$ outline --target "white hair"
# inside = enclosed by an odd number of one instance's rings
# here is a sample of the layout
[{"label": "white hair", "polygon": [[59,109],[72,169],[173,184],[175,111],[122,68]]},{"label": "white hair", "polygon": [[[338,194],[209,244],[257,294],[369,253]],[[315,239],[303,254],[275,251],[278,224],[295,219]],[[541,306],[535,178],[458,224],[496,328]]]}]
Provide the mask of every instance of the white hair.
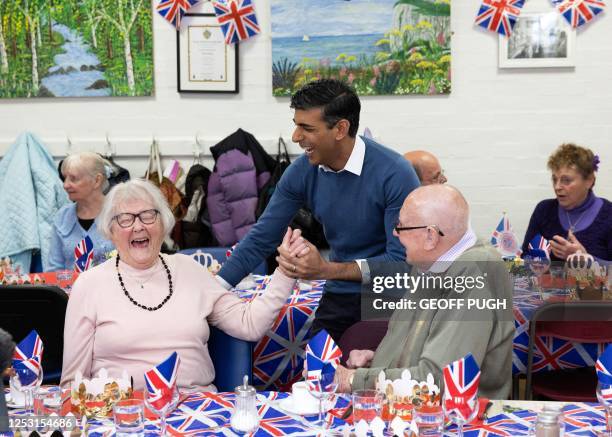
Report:
[{"label": "white hair", "polygon": [[73,169],[77,169],[84,172],[93,179],[99,174],[102,176],[103,180],[101,187],[102,192],[106,192],[109,186],[108,178],[109,178],[110,163],[105,159],[96,153],[92,152],[81,152],[68,155],[62,162],[61,167],[61,172],[65,177],[65,172]]},{"label": "white hair", "polygon": [[118,209],[120,205],[136,200],[142,200],[150,202],[155,210],[156,208],[159,212],[165,238],[170,235],[175,223],[175,219],[166,199],[163,195],[159,188],[149,181],[142,179],[133,179],[126,182],[115,185],[106,196],[104,204],[98,218],[99,232],[106,238],[110,240],[112,236],[111,229],[114,217],[119,213]]}]

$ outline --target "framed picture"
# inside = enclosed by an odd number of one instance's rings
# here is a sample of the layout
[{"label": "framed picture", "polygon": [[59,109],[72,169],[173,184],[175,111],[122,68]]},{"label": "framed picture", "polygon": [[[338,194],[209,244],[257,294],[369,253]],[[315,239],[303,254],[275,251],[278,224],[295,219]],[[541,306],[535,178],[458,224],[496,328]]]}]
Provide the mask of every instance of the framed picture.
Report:
[{"label": "framed picture", "polygon": [[184,93],[239,93],[239,50],[238,43],[231,45],[226,44],[223,32],[214,14],[193,13],[184,15],[181,22],[181,28],[177,33],[177,81],[178,91]]},{"label": "framed picture", "polygon": [[523,13],[519,18],[509,38],[499,35],[499,68],[532,68],[555,67],[575,67],[575,47],[576,33],[558,11],[541,13]]}]

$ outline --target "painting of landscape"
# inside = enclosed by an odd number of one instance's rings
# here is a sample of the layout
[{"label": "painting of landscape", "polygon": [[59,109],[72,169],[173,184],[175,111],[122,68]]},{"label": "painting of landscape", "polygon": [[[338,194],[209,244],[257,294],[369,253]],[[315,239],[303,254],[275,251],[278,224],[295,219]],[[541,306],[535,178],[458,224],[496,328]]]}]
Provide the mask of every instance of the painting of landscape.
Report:
[{"label": "painting of landscape", "polygon": [[451,59],[450,0],[271,0],[272,32],[273,92],[274,96],[288,96],[305,83],[320,78],[335,78],[348,82],[360,95],[448,94],[451,89]]},{"label": "painting of landscape", "polygon": [[0,2],[0,98],[140,96],[148,96],[153,94],[153,53],[151,0],[12,0]]}]

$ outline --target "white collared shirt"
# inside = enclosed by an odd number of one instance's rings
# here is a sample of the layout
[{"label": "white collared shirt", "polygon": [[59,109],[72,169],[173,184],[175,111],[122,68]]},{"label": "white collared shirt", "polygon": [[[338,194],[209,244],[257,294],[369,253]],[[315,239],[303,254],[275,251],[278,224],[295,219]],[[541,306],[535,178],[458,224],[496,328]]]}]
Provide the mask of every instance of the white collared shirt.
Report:
[{"label": "white collared shirt", "polygon": [[456,260],[463,253],[475,245],[478,238],[470,226],[461,239],[446,252],[437,259],[431,266],[428,271],[432,273],[443,273],[449,268],[450,264]]},{"label": "white collared shirt", "polygon": [[360,177],[362,171],[365,155],[365,144],[363,140],[360,136],[356,136],[355,143],[352,152],[343,169],[336,171],[332,169],[325,165],[319,165],[319,168],[327,172],[339,173],[343,171],[347,171],[352,173]]}]

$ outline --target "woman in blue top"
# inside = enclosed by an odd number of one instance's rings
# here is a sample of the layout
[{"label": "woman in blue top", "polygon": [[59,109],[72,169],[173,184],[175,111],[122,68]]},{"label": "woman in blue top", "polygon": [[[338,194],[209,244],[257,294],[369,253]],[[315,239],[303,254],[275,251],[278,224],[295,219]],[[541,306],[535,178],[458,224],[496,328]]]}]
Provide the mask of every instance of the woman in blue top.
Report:
[{"label": "woman in blue top", "polygon": [[64,187],[72,203],[59,210],[54,220],[49,264],[45,270],[52,271],[67,269],[73,270],[75,266],[75,247],[88,235],[93,245],[93,258],[89,267],[99,264],[105,260],[107,254],[115,249],[112,243],[101,236],[97,228],[96,218],[101,211],[105,198],[104,193],[108,186],[108,174],[110,167],[102,157],[92,151],[69,155],[61,164],[61,172],[64,177]]},{"label": "woman in blue top", "polygon": [[592,190],[595,184],[595,173],[598,169],[599,159],[591,150],[572,144],[563,144],[549,157],[548,166],[552,173],[552,183],[556,198],[541,201],[536,207],[529,222],[522,249],[525,254],[530,241],[539,233],[551,243],[551,260],[556,261],[565,260],[568,256],[578,251],[586,252],[601,260],[612,261],[612,203],[604,198],[597,197]]}]

